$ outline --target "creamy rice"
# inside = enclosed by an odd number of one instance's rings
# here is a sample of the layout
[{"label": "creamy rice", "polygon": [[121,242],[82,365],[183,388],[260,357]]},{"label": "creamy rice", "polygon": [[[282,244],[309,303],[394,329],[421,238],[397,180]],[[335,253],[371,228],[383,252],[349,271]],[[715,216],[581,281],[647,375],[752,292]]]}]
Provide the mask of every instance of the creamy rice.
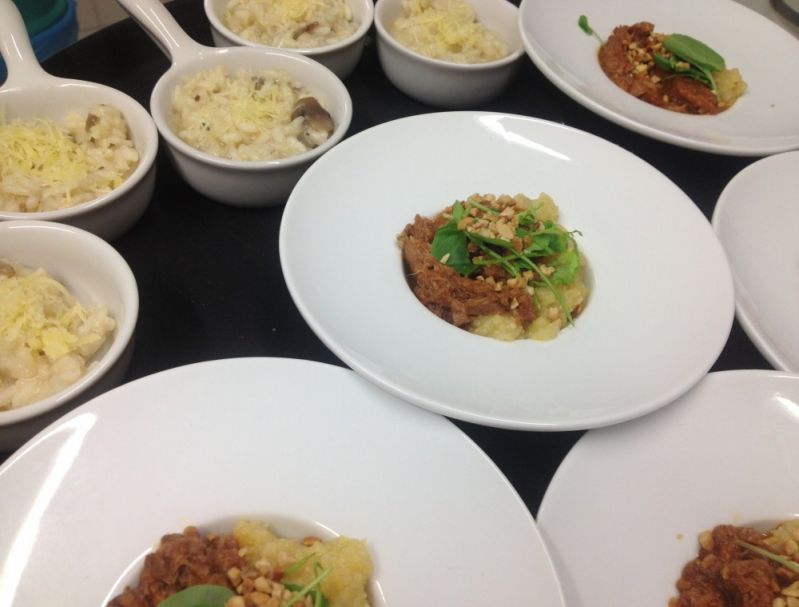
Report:
[{"label": "creamy rice", "polygon": [[118,109],[108,105],[95,105],[84,114],[74,113],[68,114],[61,125],[42,119],[27,121],[17,120],[6,121],[0,108],[0,209],[15,212],[40,212],[66,208],[92,200],[120,186],[138,165],[139,155],[132,141],[126,121]]},{"label": "creamy rice", "polygon": [[228,74],[221,65],[186,78],[175,90],[172,97],[172,127],[179,137],[191,146],[206,153],[223,158],[248,161],[275,159],[300,154],[316,147],[328,139],[333,130],[332,119],[328,130],[320,127],[295,112],[299,101],[311,97],[311,93],[285,72],[277,70],[255,72],[241,69],[234,74]]},{"label": "creamy rice", "polygon": [[289,48],[315,48],[337,42],[353,34],[359,25],[347,0],[230,0],[226,7],[223,18],[224,24],[233,32],[250,41],[276,47]]},{"label": "creamy rice", "polygon": [[399,43],[414,51],[431,58],[458,63],[482,63],[497,60],[509,54],[508,46],[499,36],[478,22],[474,9],[463,0],[403,0],[402,5],[402,15],[391,24],[390,31]]},{"label": "creamy rice", "polygon": [[78,380],[92,366],[91,359],[107,341],[115,328],[115,322],[103,306],[85,307],[60,283],[41,269],[33,270],[0,258],[0,410],[20,407],[38,401],[64,389]]}]

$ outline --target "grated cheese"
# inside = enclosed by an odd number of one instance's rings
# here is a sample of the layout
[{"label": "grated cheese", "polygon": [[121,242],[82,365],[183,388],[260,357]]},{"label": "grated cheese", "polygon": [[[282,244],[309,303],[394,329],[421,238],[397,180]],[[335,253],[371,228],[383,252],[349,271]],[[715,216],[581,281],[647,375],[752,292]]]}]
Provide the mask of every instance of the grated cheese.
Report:
[{"label": "grated cheese", "polygon": [[17,120],[10,122],[0,121],[0,174],[25,173],[31,178],[41,179],[54,184],[80,178],[87,174],[89,169],[85,154],[82,149],[61,130],[41,118],[27,123]]},{"label": "grated cheese", "polygon": [[352,9],[347,0],[229,0],[223,16],[223,22],[231,31],[248,40],[272,46],[288,48],[314,48],[334,43],[353,34],[359,25],[353,16]]},{"label": "grated cheese", "polygon": [[505,42],[479,22],[473,8],[462,0],[405,0],[402,4],[402,15],[391,26],[391,32],[401,44],[428,57],[460,63],[478,63],[496,60],[506,56],[509,51]]},{"label": "grated cheese", "polygon": [[34,212],[60,209],[91,200],[120,186],[138,164],[139,156],[128,133],[128,127],[120,111],[108,105],[99,105],[90,108],[87,114],[68,114],[62,126],[44,119],[7,121],[0,107],[0,209],[18,212]]},{"label": "grated cheese", "polygon": [[[38,400],[71,384],[85,372],[86,361],[98,351],[116,325],[104,307],[84,307],[63,285],[41,269],[30,270],[18,265],[0,261],[0,305],[0,409],[19,406]],[[63,378],[57,376],[59,370],[66,371]]]}]

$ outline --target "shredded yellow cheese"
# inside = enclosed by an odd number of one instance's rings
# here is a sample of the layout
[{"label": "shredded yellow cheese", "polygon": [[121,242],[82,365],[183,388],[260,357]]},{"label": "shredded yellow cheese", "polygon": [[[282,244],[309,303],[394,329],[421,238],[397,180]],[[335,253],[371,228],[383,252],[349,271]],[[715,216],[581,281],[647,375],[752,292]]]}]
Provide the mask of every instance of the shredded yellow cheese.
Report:
[{"label": "shredded yellow cheese", "polygon": [[100,348],[114,329],[115,323],[103,306],[85,307],[58,281],[41,269],[32,270],[0,260],[0,410],[25,405],[50,395],[75,382],[85,371],[87,362]]},{"label": "shredded yellow cheese", "polygon": [[479,22],[473,8],[463,0],[405,0],[402,4],[403,14],[391,26],[391,31],[399,42],[417,52],[429,57],[463,63],[477,63],[495,60],[508,55],[507,45],[496,35]]},{"label": "shredded yellow cheese", "polygon": [[25,122],[18,120],[7,122],[0,116],[0,180],[10,175],[20,174],[55,185],[83,178],[89,171],[89,165],[84,151],[65,131],[42,119]]},{"label": "shredded yellow cheese", "polygon": [[248,40],[271,46],[291,48],[314,48],[333,43],[350,35],[357,29],[358,24],[354,17],[348,0],[229,0],[225,8],[223,21],[230,30]]}]

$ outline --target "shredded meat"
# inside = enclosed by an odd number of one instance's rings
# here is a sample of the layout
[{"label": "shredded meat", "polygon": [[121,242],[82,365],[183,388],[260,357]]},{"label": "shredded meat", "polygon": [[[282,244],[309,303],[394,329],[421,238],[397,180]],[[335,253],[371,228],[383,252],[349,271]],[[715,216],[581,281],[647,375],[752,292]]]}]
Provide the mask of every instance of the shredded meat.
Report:
[{"label": "shredded meat", "polygon": [[107,607],[157,607],[158,603],[179,591],[193,585],[202,584],[214,584],[231,588],[227,574],[228,570],[233,567],[243,568],[245,561],[239,554],[239,545],[231,535],[215,535],[201,536],[194,527],[187,527],[183,534],[170,534],[163,537],[157,550],[146,557],[138,586],[134,588],[126,588],[125,592],[112,600]]},{"label": "shredded meat", "polygon": [[688,77],[675,75],[654,65],[651,53],[656,52],[661,54],[668,53],[662,47],[663,35],[654,33],[654,24],[646,22],[640,22],[630,26],[623,25],[615,28],[612,34],[600,49],[598,56],[600,65],[607,76],[618,86],[629,93],[648,103],[674,111],[693,114],[715,114],[727,108],[720,104],[714,92],[700,82]]},{"label": "shredded meat", "polygon": [[[399,238],[406,267],[407,279],[416,297],[430,310],[443,319],[459,327],[466,327],[478,316],[494,314],[512,315],[526,328],[535,318],[536,314],[531,298],[524,288],[506,286],[498,291],[490,283],[476,280],[458,274],[454,269],[439,262],[431,253],[431,244],[437,229],[447,221],[443,216],[431,219],[416,215],[414,223],[407,225]],[[495,274],[494,278],[508,278],[501,267],[491,267],[488,271]]]},{"label": "shredded meat", "polygon": [[750,528],[723,525],[713,528],[710,545],[701,547],[698,557],[686,564],[676,585],[680,595],[669,602],[669,607],[772,607],[773,600],[780,595],[780,589],[794,578],[793,574],[775,563],[757,555],[736,543],[739,539],[762,547],[763,535]]}]

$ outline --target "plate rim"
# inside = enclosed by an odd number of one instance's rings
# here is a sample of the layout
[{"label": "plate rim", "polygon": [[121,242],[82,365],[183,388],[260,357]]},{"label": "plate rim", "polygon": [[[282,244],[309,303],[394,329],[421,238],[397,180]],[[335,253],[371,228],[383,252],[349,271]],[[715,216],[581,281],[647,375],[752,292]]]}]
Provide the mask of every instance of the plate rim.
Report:
[{"label": "plate rim", "polygon": [[[759,320],[755,314],[750,312],[742,300],[741,293],[744,284],[739,278],[737,273],[730,262],[735,287],[735,314],[746,334],[764,358],[777,370],[792,373],[799,373],[799,367],[795,368],[780,354],[780,348],[769,339],[763,323]],[[783,161],[788,156],[795,157],[799,162],[799,150],[793,150],[760,158],[746,166],[731,179],[724,188],[718,198],[711,219],[711,224],[724,248],[724,242],[721,232],[721,223],[724,217],[730,212],[729,208],[732,203],[734,192],[740,183],[762,170],[763,166]]]}]

